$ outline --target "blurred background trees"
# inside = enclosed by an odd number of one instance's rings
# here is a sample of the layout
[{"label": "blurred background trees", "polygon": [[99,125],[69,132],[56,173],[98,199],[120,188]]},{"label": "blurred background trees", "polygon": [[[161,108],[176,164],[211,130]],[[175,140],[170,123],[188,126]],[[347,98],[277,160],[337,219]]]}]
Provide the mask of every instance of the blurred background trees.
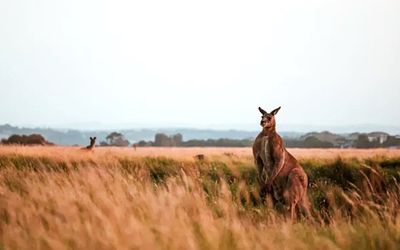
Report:
[{"label": "blurred background trees", "polygon": [[102,141],[100,144],[100,146],[111,146],[126,147],[130,145],[129,141],[125,139],[122,133],[117,132],[113,132],[106,136],[106,141]]}]

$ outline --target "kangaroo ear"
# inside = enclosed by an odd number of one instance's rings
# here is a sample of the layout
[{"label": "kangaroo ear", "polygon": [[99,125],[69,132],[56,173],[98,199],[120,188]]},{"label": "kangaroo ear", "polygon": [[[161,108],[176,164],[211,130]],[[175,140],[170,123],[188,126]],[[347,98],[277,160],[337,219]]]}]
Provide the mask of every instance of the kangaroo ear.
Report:
[{"label": "kangaroo ear", "polygon": [[272,115],[276,115],[280,109],[282,107],[279,107],[277,108],[272,111],[271,112]]},{"label": "kangaroo ear", "polygon": [[90,136],[90,140],[93,140],[92,136],[91,138]]},{"label": "kangaroo ear", "polygon": [[260,107],[258,107],[258,109],[263,115],[267,113],[267,112]]},{"label": "kangaroo ear", "polygon": [[93,140],[96,140],[96,137],[93,137]]}]

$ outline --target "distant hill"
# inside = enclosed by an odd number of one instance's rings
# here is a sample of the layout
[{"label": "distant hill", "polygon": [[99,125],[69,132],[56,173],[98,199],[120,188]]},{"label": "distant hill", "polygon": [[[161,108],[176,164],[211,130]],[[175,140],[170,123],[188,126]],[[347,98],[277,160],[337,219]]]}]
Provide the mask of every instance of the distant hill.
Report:
[{"label": "distant hill", "polygon": [[332,133],[328,131],[324,131],[320,132],[311,132],[304,135],[300,137],[300,140],[305,140],[312,137],[317,139],[320,141],[324,142],[328,142],[332,144],[334,146],[338,146],[346,142],[346,138],[344,135],[336,134]]}]

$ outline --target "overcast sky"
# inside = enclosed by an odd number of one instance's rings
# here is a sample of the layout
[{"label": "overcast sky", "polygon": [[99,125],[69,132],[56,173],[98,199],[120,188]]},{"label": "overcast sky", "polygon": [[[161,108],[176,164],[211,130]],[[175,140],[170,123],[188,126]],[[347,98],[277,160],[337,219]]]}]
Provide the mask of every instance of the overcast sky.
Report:
[{"label": "overcast sky", "polygon": [[302,124],[332,126],[367,124],[378,124],[400,126],[400,1],[315,0],[245,1],[187,1],[128,1],[40,0],[36,1],[0,0],[0,123],[58,126],[96,123],[145,127],[188,126],[193,127],[258,128],[260,117],[256,107],[261,106],[268,110],[281,106],[277,124]]}]

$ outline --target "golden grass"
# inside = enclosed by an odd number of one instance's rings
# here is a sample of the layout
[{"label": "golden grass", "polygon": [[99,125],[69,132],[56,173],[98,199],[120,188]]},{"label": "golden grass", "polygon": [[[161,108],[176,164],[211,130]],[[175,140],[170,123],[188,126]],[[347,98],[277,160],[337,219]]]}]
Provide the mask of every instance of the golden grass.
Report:
[{"label": "golden grass", "polygon": [[[78,158],[112,156],[137,157],[155,157],[162,156],[180,160],[193,160],[195,155],[202,154],[210,158],[223,157],[227,154],[232,154],[239,157],[252,158],[252,148],[246,148],[196,147],[185,148],[177,147],[140,147],[135,150],[131,148],[105,147],[97,147],[94,152],[85,151],[78,147],[46,146],[0,146],[0,155],[9,154],[16,154],[34,156],[48,156],[66,158],[73,157]],[[287,150],[298,159],[333,159],[338,157],[345,158],[356,158],[363,159],[377,156],[396,157],[400,157],[400,149],[386,149],[382,148],[372,149],[310,149],[290,148]]]},{"label": "golden grass", "polygon": [[[253,168],[250,148],[138,148],[136,152],[131,148],[98,148],[92,153],[72,147],[32,147],[0,146],[0,249],[398,249],[400,242],[400,210],[399,185],[393,183],[384,195],[372,190],[359,192],[355,190],[341,191],[338,186],[326,185],[316,191],[325,190],[330,207],[329,216],[321,220],[322,211],[316,211],[315,222],[304,220],[292,223],[286,220],[268,204],[264,205],[251,199],[257,192],[244,175],[232,181],[229,176],[219,172],[214,176],[214,170],[224,162],[231,168],[243,166]],[[393,159],[400,157],[400,150],[350,150],[290,149],[296,157],[309,161],[316,159],[332,160],[338,157],[366,159],[377,156]],[[203,162],[196,161],[193,156],[197,154],[205,154],[207,161]],[[175,171],[173,175],[167,175],[163,168]],[[316,185],[323,185],[317,180]]]}]

